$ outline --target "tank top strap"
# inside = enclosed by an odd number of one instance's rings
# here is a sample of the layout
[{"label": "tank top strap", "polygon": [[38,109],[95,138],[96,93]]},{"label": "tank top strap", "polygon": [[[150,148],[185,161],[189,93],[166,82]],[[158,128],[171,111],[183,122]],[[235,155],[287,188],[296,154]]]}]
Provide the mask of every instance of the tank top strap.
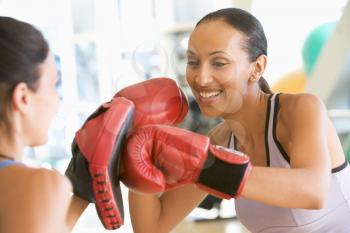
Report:
[{"label": "tank top strap", "polygon": [[269,166],[274,167],[290,167],[289,161],[289,157],[283,148],[277,137],[276,133],[277,123],[277,118],[279,110],[279,99],[280,93],[276,93],[271,96],[269,106],[269,112],[267,122],[265,135],[267,156],[269,161]]},{"label": "tank top strap", "polygon": [[[265,142],[267,166],[276,167],[290,167],[289,162],[289,157],[278,140],[276,134],[277,119],[277,115],[279,110],[279,97],[280,93],[275,93],[270,95],[268,100],[266,116],[265,129]],[[227,147],[236,150],[236,141],[235,136],[231,132]]]},{"label": "tank top strap", "polygon": [[235,138],[232,132],[231,131],[229,138],[227,146],[227,148],[234,149],[236,149],[234,145],[235,145]]},{"label": "tank top strap", "polygon": [[0,169],[10,166],[15,165],[22,165],[22,163],[17,161],[11,160],[3,160],[5,161],[1,161],[0,164]]}]

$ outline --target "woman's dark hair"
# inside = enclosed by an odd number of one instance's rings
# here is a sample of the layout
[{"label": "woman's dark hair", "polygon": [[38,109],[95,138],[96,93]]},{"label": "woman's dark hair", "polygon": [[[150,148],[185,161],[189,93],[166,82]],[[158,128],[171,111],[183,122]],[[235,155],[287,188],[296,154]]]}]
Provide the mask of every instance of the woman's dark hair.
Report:
[{"label": "woman's dark hair", "polygon": [[10,122],[9,111],[12,107],[12,97],[14,89],[18,83],[26,83],[31,90],[36,91],[38,84],[38,80],[40,76],[40,72],[39,65],[43,63],[47,57],[49,52],[49,48],[47,43],[42,34],[30,24],[8,17],[0,17],[0,124],[5,126],[8,131],[10,128]]},{"label": "woman's dark hair", "polygon": [[[201,23],[214,20],[222,20],[229,25],[239,30],[245,34],[248,38],[243,48],[249,55],[250,61],[254,61],[261,55],[267,55],[267,42],[265,34],[262,26],[258,19],[248,12],[241,9],[235,8],[224,8],[210,13],[203,17],[196,25],[197,28]],[[259,80],[259,86],[262,91],[266,93],[272,93],[268,84],[266,80],[262,76]]]}]

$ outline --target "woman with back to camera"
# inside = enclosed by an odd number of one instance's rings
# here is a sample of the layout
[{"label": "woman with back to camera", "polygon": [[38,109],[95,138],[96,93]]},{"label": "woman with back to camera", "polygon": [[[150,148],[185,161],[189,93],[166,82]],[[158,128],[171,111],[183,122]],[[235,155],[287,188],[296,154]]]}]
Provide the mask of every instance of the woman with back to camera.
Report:
[{"label": "woman with back to camera", "polygon": [[[299,94],[272,93],[263,76],[267,63],[267,43],[261,23],[248,12],[234,8],[219,10],[208,14],[199,21],[190,36],[188,44],[186,77],[202,113],[211,117],[221,117],[224,121],[211,130],[209,134],[211,143],[240,151],[249,157],[252,167],[250,172],[246,172],[239,186],[240,197],[235,200],[235,206],[238,218],[250,232],[282,232],[295,233],[316,232],[320,233],[331,232],[350,232],[350,209],[349,205],[350,189],[350,169],[344,155],[337,133],[327,115],[326,107],[316,95],[303,93]],[[193,138],[197,137],[194,133],[159,127],[150,127],[133,135],[129,140],[128,149],[142,147],[136,142],[144,137],[150,137],[153,142],[161,138],[171,138],[177,141],[178,150],[189,150],[187,154],[169,152],[163,144],[146,144],[154,165],[149,173],[142,170],[148,180],[154,181],[154,187],[158,187],[159,177],[154,174],[160,171],[165,175],[164,187],[171,187],[161,195],[145,195],[131,190],[129,194],[131,218],[135,232],[168,232],[180,222],[208,193],[202,190],[203,185],[197,186],[189,183],[201,183],[196,174],[201,164],[193,159],[186,164],[186,156],[193,156],[195,143],[188,149],[186,142],[180,140],[185,135],[189,135]],[[136,191],[143,191],[145,183],[132,183],[126,179],[126,184]],[[216,171],[217,183],[227,181],[225,176],[220,176],[220,171]],[[129,159],[124,165],[130,163],[135,155],[130,153],[125,156]],[[146,152],[139,150],[143,160]],[[206,189],[211,194],[213,188]]]},{"label": "woman with back to camera", "polygon": [[[186,98],[174,81],[164,78],[149,80],[126,87],[116,93],[112,100],[101,104],[88,118],[76,135],[72,144],[72,158],[65,173],[70,180],[55,171],[39,168],[30,168],[21,162],[23,151],[26,146],[40,146],[47,142],[49,125],[58,108],[59,98],[56,88],[57,78],[57,72],[52,54],[46,41],[41,33],[30,24],[7,17],[0,17],[0,144],[0,232],[11,233],[23,232],[30,233],[60,233],[70,231],[79,217],[90,202],[95,202],[98,212],[98,216],[106,229],[115,229],[123,225],[123,209],[121,193],[117,175],[113,177],[109,175],[110,170],[118,174],[114,169],[117,165],[119,156],[119,150],[124,143],[124,139],[129,126],[139,126],[150,122],[167,123],[173,124],[179,122],[187,112],[187,103]],[[100,175],[108,170],[108,176]],[[140,111],[134,111],[139,106]],[[71,196],[72,187],[74,195]],[[148,104],[153,107],[147,108]]]},{"label": "woman with back to camera", "polygon": [[49,125],[59,106],[59,97],[56,90],[57,74],[53,57],[45,40],[40,32],[28,23],[22,22],[9,17],[0,17],[0,133],[0,232],[9,233],[25,232],[27,233],[68,232],[88,204],[79,198],[70,196],[71,185],[67,178],[55,171],[39,168],[30,168],[21,162],[23,151],[26,146],[40,146],[47,142]]}]

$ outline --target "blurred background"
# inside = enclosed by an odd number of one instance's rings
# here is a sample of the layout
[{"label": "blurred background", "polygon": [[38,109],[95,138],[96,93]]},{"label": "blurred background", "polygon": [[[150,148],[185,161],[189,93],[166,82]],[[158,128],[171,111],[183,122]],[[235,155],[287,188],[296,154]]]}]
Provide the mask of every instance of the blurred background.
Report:
[{"label": "blurred background", "polygon": [[[208,119],[201,116],[188,88],[185,81],[186,49],[188,37],[196,22],[204,15],[214,10],[227,7],[240,7],[253,13],[262,23],[269,43],[267,70],[264,75],[274,91],[291,93],[308,92],[318,94],[326,104],[330,117],[334,123],[346,154],[350,159],[350,3],[346,0],[221,0],[35,0],[0,0],[0,15],[12,17],[29,22],[41,30],[49,42],[55,57],[60,74],[59,90],[61,97],[62,106],[51,127],[49,144],[41,147],[27,148],[25,161],[30,164],[58,170],[63,173],[71,157],[70,145],[75,132],[82,124],[89,114],[96,109],[99,104],[110,99],[115,92],[128,85],[154,77],[166,76],[175,79],[188,95],[192,109],[181,127],[204,134],[221,119]],[[247,232],[236,219],[233,205],[234,200],[225,201],[209,196],[172,232]],[[106,232],[99,221],[92,204],[80,219],[73,232],[78,233]],[[132,232],[127,205],[127,189],[123,186],[123,195],[126,212],[125,225],[117,232]]]}]

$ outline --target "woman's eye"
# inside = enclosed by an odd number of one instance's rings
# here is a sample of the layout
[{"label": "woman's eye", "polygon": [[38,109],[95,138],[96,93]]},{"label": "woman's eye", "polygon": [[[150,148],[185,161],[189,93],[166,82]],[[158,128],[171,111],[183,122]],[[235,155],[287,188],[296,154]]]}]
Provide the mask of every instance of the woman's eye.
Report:
[{"label": "woman's eye", "polygon": [[212,62],[213,66],[217,67],[221,67],[225,65],[226,65],[226,63],[220,62],[213,62],[213,64]]},{"label": "woman's eye", "polygon": [[187,65],[191,66],[195,66],[199,64],[197,63],[199,62],[195,61],[188,60],[187,63]]}]

